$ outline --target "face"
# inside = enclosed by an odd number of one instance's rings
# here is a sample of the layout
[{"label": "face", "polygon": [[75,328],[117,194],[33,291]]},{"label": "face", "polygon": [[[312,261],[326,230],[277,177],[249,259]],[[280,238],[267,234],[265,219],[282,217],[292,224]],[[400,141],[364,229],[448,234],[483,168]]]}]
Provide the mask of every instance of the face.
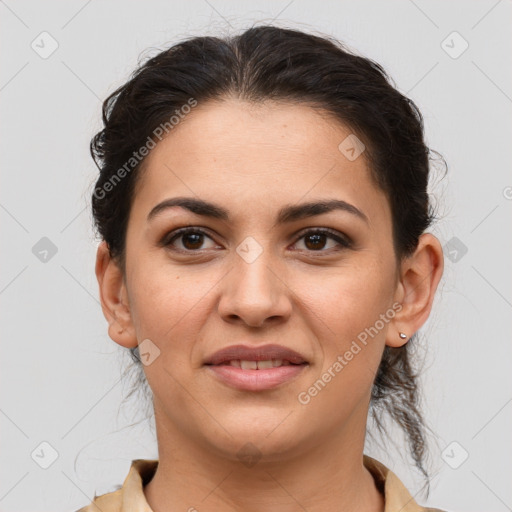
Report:
[{"label": "face", "polygon": [[[372,384],[395,316],[399,291],[392,240],[391,210],[386,196],[372,181],[363,154],[353,160],[337,148],[352,131],[307,106],[278,103],[251,105],[235,100],[199,105],[147,157],[130,213],[126,243],[126,274],[123,286],[135,346],[145,340],[148,364],[143,367],[154,396],[155,413],[166,429],[233,460],[247,442],[269,457],[300,453],[325,439],[332,439],[364,429]],[[297,352],[305,363],[273,369],[240,368],[205,365],[217,351],[236,344],[255,349],[272,343]],[[174,197],[209,203],[216,209],[191,211],[184,206],[154,207]],[[341,207],[330,209],[301,208],[308,203],[326,203],[339,200]],[[265,378],[246,374],[265,371]]]}]

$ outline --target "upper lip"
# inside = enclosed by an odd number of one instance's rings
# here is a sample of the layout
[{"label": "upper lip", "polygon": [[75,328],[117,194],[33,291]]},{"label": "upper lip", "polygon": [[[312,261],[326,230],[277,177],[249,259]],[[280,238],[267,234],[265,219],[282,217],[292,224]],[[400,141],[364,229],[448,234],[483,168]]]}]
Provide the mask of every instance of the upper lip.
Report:
[{"label": "upper lip", "polygon": [[234,345],[226,347],[216,352],[205,361],[205,365],[218,365],[224,362],[233,360],[264,361],[274,359],[286,360],[293,364],[299,364],[307,362],[303,356],[297,352],[284,346],[273,344],[261,345],[263,346],[252,347],[244,345]]}]

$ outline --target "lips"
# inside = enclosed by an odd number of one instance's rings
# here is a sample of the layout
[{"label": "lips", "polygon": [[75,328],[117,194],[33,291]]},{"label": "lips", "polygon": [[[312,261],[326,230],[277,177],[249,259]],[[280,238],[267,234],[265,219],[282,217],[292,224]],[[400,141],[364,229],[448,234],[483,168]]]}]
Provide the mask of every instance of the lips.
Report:
[{"label": "lips", "polygon": [[271,390],[294,380],[304,373],[309,365],[306,359],[300,354],[295,351],[280,345],[267,345],[256,347],[250,347],[243,345],[234,345],[223,349],[216,352],[205,361],[204,366],[215,379],[230,387],[243,391],[260,391]]},{"label": "lips", "polygon": [[[255,347],[251,347],[244,345],[233,345],[220,350],[216,352],[205,361],[204,365],[219,365],[231,363],[233,366],[246,367],[246,369],[256,369],[253,365],[249,366],[244,363],[251,362],[256,362],[261,369],[264,367],[271,367],[293,364],[297,365],[308,363],[302,355],[295,351],[280,345],[271,344]],[[259,366],[258,362],[266,363]],[[271,366],[269,362],[273,363]]]}]

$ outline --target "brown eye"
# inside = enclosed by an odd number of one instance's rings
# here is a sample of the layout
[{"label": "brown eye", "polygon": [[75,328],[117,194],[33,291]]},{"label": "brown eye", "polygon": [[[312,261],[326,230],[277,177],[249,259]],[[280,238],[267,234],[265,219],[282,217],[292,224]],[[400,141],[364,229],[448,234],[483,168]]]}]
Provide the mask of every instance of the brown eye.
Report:
[{"label": "brown eye", "polygon": [[199,249],[203,243],[204,235],[197,233],[186,233],[188,234],[181,235],[182,241],[183,246],[187,249],[193,250],[195,249]]},{"label": "brown eye", "polygon": [[304,237],[305,241],[305,244],[308,249],[315,250],[322,249],[325,245],[327,236],[323,234],[312,234]]},{"label": "brown eye", "polygon": [[[324,229],[320,230],[311,230],[303,234],[298,240],[304,240],[304,245],[306,250],[316,252],[332,252],[328,249],[341,250],[340,247],[342,248],[350,248],[351,244],[349,240],[343,237],[336,232]],[[326,249],[325,249],[329,240],[336,242]],[[335,249],[337,245],[339,249]]]},{"label": "brown eye", "polygon": [[[162,241],[162,245],[168,247],[186,252],[186,251],[193,252],[204,249],[203,245],[206,240],[214,241],[204,232],[196,228],[186,228],[173,233],[171,237],[167,237]],[[181,246],[174,243],[181,240]],[[214,243],[210,248],[215,246]]]}]

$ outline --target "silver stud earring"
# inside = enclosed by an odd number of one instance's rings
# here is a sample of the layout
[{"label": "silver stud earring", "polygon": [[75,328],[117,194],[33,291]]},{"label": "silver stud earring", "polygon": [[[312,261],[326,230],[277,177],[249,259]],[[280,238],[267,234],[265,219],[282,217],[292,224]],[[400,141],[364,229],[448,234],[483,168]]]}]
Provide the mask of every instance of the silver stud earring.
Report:
[{"label": "silver stud earring", "polygon": [[407,337],[408,336],[404,333],[403,332],[399,332],[399,337],[402,339],[406,339]]}]

